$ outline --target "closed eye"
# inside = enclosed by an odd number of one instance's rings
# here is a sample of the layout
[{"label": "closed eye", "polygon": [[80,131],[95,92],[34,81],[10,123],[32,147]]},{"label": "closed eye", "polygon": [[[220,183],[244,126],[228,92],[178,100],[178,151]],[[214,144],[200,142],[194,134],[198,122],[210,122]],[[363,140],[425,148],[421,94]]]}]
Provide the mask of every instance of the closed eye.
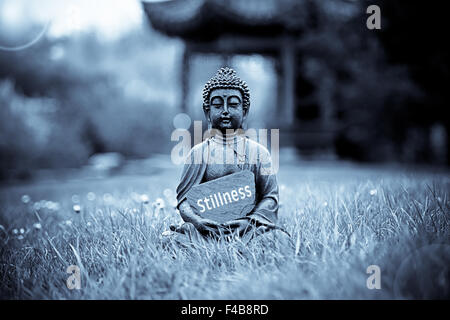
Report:
[{"label": "closed eye", "polygon": [[232,108],[237,108],[240,104],[241,101],[240,101],[239,97],[235,96],[231,96],[228,100],[228,106]]}]

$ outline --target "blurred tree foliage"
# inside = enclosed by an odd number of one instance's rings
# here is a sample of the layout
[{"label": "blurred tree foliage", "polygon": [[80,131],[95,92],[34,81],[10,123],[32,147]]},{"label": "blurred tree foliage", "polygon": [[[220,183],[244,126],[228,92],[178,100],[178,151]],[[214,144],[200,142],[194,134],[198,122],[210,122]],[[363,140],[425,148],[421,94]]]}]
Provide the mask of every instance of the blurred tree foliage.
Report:
[{"label": "blurred tree foliage", "polygon": [[[31,47],[17,52],[0,51],[0,174],[4,178],[11,169],[22,175],[37,167],[76,167],[85,164],[90,155],[100,152],[119,152],[128,157],[145,157],[153,152],[169,152],[172,119],[177,110],[180,64],[174,62],[181,61],[180,42],[161,37],[146,25],[114,41],[106,42],[91,33],[81,33],[65,38],[52,39],[45,37]],[[363,0],[357,1],[356,12],[342,0],[298,1],[300,16],[294,15],[292,20],[305,19],[306,28],[298,37],[298,45],[302,48],[298,66],[300,74],[317,90],[315,94],[319,105],[332,104],[338,126],[338,133],[335,143],[337,154],[342,157],[366,161],[388,160],[439,163],[434,148],[442,148],[443,143],[431,143],[430,136],[439,137],[446,145],[446,160],[449,164],[449,118],[445,116],[449,92],[448,48],[443,37],[446,21],[445,10],[436,3],[429,7],[418,1]],[[381,30],[369,30],[366,26],[366,7],[375,3],[381,7]],[[9,39],[3,39],[0,34],[0,43],[7,43]]]},{"label": "blurred tree foliage", "polygon": [[[356,12],[349,6],[347,12],[344,5],[337,10],[336,4],[343,4],[347,1],[324,0],[326,1],[302,1],[309,6],[311,25],[299,38],[301,45],[301,75],[316,88],[319,104],[332,103],[338,125],[338,132],[335,143],[337,153],[341,157],[365,161],[403,161],[437,163],[441,160],[434,155],[440,151],[431,149],[430,133],[433,126],[438,125],[446,128],[446,136],[437,144],[439,148],[448,142],[449,125],[448,118],[444,117],[446,105],[448,101],[448,91],[445,87],[448,82],[448,50],[440,36],[443,32],[445,23],[444,10],[433,6],[424,7],[423,2],[409,1],[373,1],[363,0],[356,3]],[[369,16],[365,9],[372,4],[380,5],[381,11],[382,30],[369,30],[366,26],[366,21]]]},{"label": "blurred tree foliage", "polygon": [[387,63],[398,66],[404,66],[408,71],[410,79],[419,89],[422,95],[417,99],[409,99],[394,111],[394,130],[397,139],[414,143],[414,139],[410,138],[415,132],[419,132],[419,136],[425,137],[425,141],[421,143],[420,138],[416,141],[419,146],[418,155],[414,160],[429,162],[436,162],[435,153],[431,148],[432,142],[426,138],[430,136],[433,127],[439,126],[445,128],[444,139],[447,145],[441,146],[446,149],[447,157],[447,165],[450,164],[450,117],[446,117],[450,95],[448,88],[450,77],[449,62],[450,56],[447,43],[444,39],[447,28],[447,7],[444,2],[436,2],[431,5],[426,5],[421,1],[410,1],[404,0],[398,1],[381,0],[373,2],[381,6],[384,23],[381,32],[376,33],[377,37],[381,44],[387,58]]},{"label": "blurred tree foliage", "polygon": [[150,33],[145,29],[133,32],[116,41],[104,42],[93,34],[86,33],[71,37],[54,39],[44,38],[31,47],[17,52],[0,52],[0,156],[1,175],[5,178],[7,174],[26,176],[32,169],[42,167],[76,167],[86,164],[89,155],[101,152],[118,152],[129,157],[147,157],[153,152],[167,152],[171,145],[160,141],[169,141],[174,108],[176,90],[174,61],[179,51],[176,43]]}]

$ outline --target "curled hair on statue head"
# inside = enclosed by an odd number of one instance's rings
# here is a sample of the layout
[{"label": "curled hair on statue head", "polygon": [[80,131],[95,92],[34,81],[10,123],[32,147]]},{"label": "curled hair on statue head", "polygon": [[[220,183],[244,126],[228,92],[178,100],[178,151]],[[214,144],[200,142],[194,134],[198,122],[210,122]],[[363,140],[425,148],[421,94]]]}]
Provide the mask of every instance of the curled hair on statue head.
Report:
[{"label": "curled hair on statue head", "polygon": [[216,74],[205,84],[203,91],[203,108],[208,111],[210,107],[210,103],[209,101],[211,92],[215,89],[236,89],[240,91],[242,95],[243,99],[243,109],[248,110],[250,106],[250,94],[249,89],[246,82],[238,77],[236,74],[236,71],[228,67],[225,67],[218,70]]}]

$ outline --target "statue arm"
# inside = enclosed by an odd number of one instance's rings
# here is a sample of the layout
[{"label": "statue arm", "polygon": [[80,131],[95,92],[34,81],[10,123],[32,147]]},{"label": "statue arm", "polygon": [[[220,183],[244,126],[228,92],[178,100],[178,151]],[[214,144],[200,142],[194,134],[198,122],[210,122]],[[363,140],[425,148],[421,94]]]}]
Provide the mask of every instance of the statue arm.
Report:
[{"label": "statue arm", "polygon": [[242,234],[250,227],[261,225],[271,226],[275,225],[277,218],[279,198],[278,193],[278,186],[276,176],[273,172],[270,154],[267,149],[256,146],[259,148],[260,158],[254,170],[255,180],[256,204],[252,211],[245,217],[230,221],[224,224],[224,226]]},{"label": "statue arm", "polygon": [[273,181],[270,187],[271,191],[265,194],[257,204],[249,216],[254,219],[263,223],[268,223],[266,222],[275,223],[278,215],[278,196],[273,195],[278,192],[277,187],[272,185]]},{"label": "statue arm", "polygon": [[220,225],[214,221],[209,219],[203,218],[194,212],[194,211],[187,201],[188,200],[183,200],[178,207],[180,214],[184,222],[188,222],[193,224],[196,229],[203,233],[209,233],[207,232],[217,233]]},{"label": "statue arm", "polygon": [[191,207],[187,202],[187,200],[183,200],[179,205],[178,207],[180,214],[180,215],[184,222],[189,222],[196,226],[201,218],[201,217],[194,213],[193,209]]},{"label": "statue arm", "polygon": [[257,168],[256,177],[256,184],[257,202],[255,207],[249,216],[257,221],[275,223],[278,217],[279,197],[278,185],[276,176],[272,169],[272,164],[270,155],[266,149],[265,152],[261,152],[261,160]]},{"label": "statue arm", "polygon": [[178,208],[182,219],[186,222],[192,223],[197,230],[204,231],[209,226],[213,228],[217,227],[217,224],[213,221],[200,217],[191,207],[186,199],[186,195],[191,187],[200,183],[206,169],[206,165],[205,161],[197,162],[202,159],[204,148],[208,146],[206,141],[193,147],[186,158],[180,182],[177,188],[177,192]]}]

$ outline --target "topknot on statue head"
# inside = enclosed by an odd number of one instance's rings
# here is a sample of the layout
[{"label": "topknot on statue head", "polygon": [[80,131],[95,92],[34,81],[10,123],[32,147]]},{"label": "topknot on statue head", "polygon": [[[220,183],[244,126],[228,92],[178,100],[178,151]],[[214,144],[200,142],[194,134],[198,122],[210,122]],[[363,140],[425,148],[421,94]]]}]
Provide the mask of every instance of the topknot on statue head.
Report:
[{"label": "topknot on statue head", "polygon": [[217,89],[236,89],[240,91],[242,95],[243,99],[243,109],[249,109],[250,105],[250,94],[248,86],[246,82],[238,77],[235,70],[228,67],[224,67],[219,69],[215,75],[205,84],[203,91],[203,109],[209,109],[210,105],[209,101],[212,90]]}]

